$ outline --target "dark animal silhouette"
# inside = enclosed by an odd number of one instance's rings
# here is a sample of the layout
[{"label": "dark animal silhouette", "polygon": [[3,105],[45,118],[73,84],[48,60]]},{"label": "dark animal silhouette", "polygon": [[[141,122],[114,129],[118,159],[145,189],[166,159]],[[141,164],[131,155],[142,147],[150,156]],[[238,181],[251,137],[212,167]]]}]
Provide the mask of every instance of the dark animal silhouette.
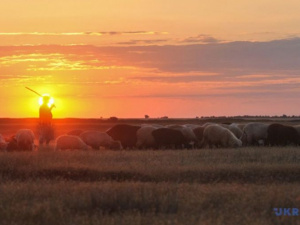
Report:
[{"label": "dark animal silhouette", "polygon": [[136,126],[125,124],[119,124],[115,125],[106,131],[106,133],[110,136],[116,141],[120,141],[124,149],[129,148],[133,148],[136,146],[137,138],[137,130],[141,128],[140,126]]},{"label": "dark animal silhouette", "polygon": [[280,146],[291,145],[289,144],[298,145],[299,143],[299,135],[297,131],[294,127],[286,125],[279,124],[275,123],[276,124],[272,124],[268,127],[267,134],[267,143],[268,143],[272,146],[276,145]]},{"label": "dark animal silhouette", "polygon": [[183,146],[187,146],[188,144],[185,138],[182,133],[180,131],[168,128],[160,128],[153,131],[152,134],[154,138],[158,148],[166,147],[167,148],[174,148],[172,147],[178,148],[182,148]]},{"label": "dark animal silhouette", "polygon": [[8,139],[7,140],[8,144],[6,149],[8,152],[15,151],[19,151],[19,147],[16,139],[15,136],[13,136]]}]

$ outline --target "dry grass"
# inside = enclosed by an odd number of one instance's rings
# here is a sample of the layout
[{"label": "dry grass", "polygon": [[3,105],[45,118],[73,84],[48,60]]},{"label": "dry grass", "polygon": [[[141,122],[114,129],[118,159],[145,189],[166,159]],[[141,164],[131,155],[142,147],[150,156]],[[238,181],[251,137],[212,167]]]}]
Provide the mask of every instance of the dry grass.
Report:
[{"label": "dry grass", "polygon": [[1,224],[67,224],[217,224],[300,224],[300,217],[276,217],[272,211],[274,207],[300,208],[300,150],[296,148],[245,148],[241,149],[224,149],[184,151],[135,151],[61,152],[43,151],[28,153],[0,153],[0,216]]},{"label": "dry grass", "polygon": [[176,151],[172,150],[168,151],[115,151],[63,152],[42,151],[31,153],[2,153],[0,160],[0,175],[3,180],[52,179],[61,178],[67,180],[92,182],[97,181],[131,181],[154,182],[182,182],[213,183],[217,182],[258,183],[265,183],[298,182],[300,171],[300,151],[296,148],[245,148],[241,149],[234,149],[194,150]]}]

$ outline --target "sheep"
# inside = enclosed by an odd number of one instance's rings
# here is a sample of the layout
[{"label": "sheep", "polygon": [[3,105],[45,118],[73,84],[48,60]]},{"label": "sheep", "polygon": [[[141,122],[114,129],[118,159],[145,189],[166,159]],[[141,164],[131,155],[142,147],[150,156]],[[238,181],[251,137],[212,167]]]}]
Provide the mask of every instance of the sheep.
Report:
[{"label": "sheep", "polygon": [[120,141],[124,149],[129,148],[133,148],[136,146],[137,138],[136,134],[138,129],[142,127],[138,126],[135,126],[126,124],[119,124],[115,125],[106,131],[106,133],[110,136],[116,141]]},{"label": "sheep", "polygon": [[112,137],[110,137],[107,133],[98,131],[90,130],[91,131],[86,131],[81,133],[79,136],[85,143],[86,144],[90,146],[94,149],[99,150],[99,147],[104,147],[108,149],[114,149],[118,150],[122,149],[121,143],[118,141],[114,141]]},{"label": "sheep", "polygon": [[76,130],[72,130],[66,133],[67,135],[71,135],[78,136],[85,131],[81,130],[82,129],[74,129]]},{"label": "sheep", "polygon": [[277,145],[283,146],[291,144],[298,145],[299,143],[299,136],[298,132],[295,127],[294,127],[287,125],[279,124],[275,123],[270,125],[269,126],[267,130],[267,139],[268,143],[272,146]]},{"label": "sheep", "polygon": [[192,129],[183,125],[168,125],[165,127],[172,129],[180,131],[183,135],[186,140],[186,143],[188,143],[184,146],[187,148],[193,148],[197,143],[197,138],[194,133]]},{"label": "sheep", "polygon": [[75,150],[75,149],[82,150],[90,150],[91,148],[90,146],[86,145],[80,137],[73,135],[61,135],[56,139],[56,143],[55,150],[68,150],[66,149]]},{"label": "sheep", "polygon": [[155,140],[152,134],[153,131],[159,128],[156,127],[151,125],[152,126],[147,125],[149,126],[143,126],[139,129],[137,131],[137,138],[136,147],[140,149],[145,148],[157,148],[157,145]]},{"label": "sheep", "polygon": [[159,148],[163,147],[168,148],[168,147],[172,148],[173,147],[178,148],[182,148],[183,145],[187,145],[188,144],[186,140],[181,131],[175,130],[176,129],[164,128],[159,128],[157,129],[152,131],[152,134],[158,147]]},{"label": "sheep", "polygon": [[231,124],[231,125],[224,124],[220,124],[220,126],[221,126],[228,129],[229,130],[239,139],[243,136],[243,131],[239,128],[236,126]]},{"label": "sheep", "polygon": [[18,150],[21,150],[30,151],[34,150],[34,142],[35,136],[32,130],[28,129],[21,129],[19,130],[18,130],[15,136],[15,138],[17,142]]},{"label": "sheep", "polygon": [[11,136],[11,137],[6,139],[7,144],[6,149],[6,151],[10,152],[13,151],[18,151],[19,149],[15,135]]},{"label": "sheep", "polygon": [[234,148],[243,146],[241,140],[237,139],[235,135],[229,130],[225,128],[218,125],[209,125],[204,129],[203,136],[202,146],[208,144],[210,148],[214,146],[219,147],[232,147]]},{"label": "sheep", "polygon": [[[199,126],[195,128],[194,127],[193,131],[198,141],[198,143],[201,143],[203,139],[203,133],[205,129],[205,127],[201,126]],[[200,147],[199,145],[198,147]]]},{"label": "sheep", "polygon": [[229,125],[234,126],[240,129],[241,130],[243,130],[246,124],[237,123],[233,123]]},{"label": "sheep", "polygon": [[256,122],[253,122],[246,124],[243,130],[244,133],[241,139],[244,145],[259,145],[262,143],[266,144],[268,134],[267,132],[269,125],[269,124],[262,123]]},{"label": "sheep", "polygon": [[300,137],[300,125],[294,125],[293,127],[296,129]]}]

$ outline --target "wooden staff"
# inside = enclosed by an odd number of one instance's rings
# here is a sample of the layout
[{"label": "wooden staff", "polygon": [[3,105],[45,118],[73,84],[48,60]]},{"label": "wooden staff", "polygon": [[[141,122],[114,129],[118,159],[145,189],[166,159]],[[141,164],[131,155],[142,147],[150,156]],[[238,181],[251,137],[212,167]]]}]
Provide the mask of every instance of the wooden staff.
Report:
[{"label": "wooden staff", "polygon": [[24,87],[27,89],[31,91],[41,97],[44,97],[42,95],[28,87]]}]

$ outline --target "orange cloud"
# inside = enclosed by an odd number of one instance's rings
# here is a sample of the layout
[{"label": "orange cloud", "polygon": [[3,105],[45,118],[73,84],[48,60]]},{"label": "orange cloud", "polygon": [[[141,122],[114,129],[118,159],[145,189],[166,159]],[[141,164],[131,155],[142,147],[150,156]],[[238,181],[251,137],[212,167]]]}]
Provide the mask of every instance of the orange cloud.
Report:
[{"label": "orange cloud", "polygon": [[168,34],[168,32],[148,31],[126,31],[122,32],[114,31],[110,31],[108,32],[0,32],[0,36],[20,36],[24,35],[29,36],[94,36],[113,35],[157,35]]},{"label": "orange cloud", "polygon": [[[227,43],[213,45],[155,46],[98,47],[86,45],[82,46],[61,46],[57,45],[35,46],[20,46],[0,47],[0,81],[6,99],[0,101],[7,107],[1,110],[3,116],[16,111],[16,107],[22,105],[32,97],[32,93],[23,94],[25,86],[29,86],[42,93],[46,92],[58,99],[55,117],[93,117],[114,115],[124,117],[134,117],[147,114],[158,116],[165,115],[179,117],[209,115],[216,115],[251,114],[261,106],[267,108],[264,113],[268,114],[296,112],[297,101],[300,96],[299,88],[300,80],[298,76],[300,68],[297,62],[299,50],[296,44],[299,40],[286,40],[268,43]],[[36,105],[29,109],[17,110],[22,115],[33,115]]]}]

